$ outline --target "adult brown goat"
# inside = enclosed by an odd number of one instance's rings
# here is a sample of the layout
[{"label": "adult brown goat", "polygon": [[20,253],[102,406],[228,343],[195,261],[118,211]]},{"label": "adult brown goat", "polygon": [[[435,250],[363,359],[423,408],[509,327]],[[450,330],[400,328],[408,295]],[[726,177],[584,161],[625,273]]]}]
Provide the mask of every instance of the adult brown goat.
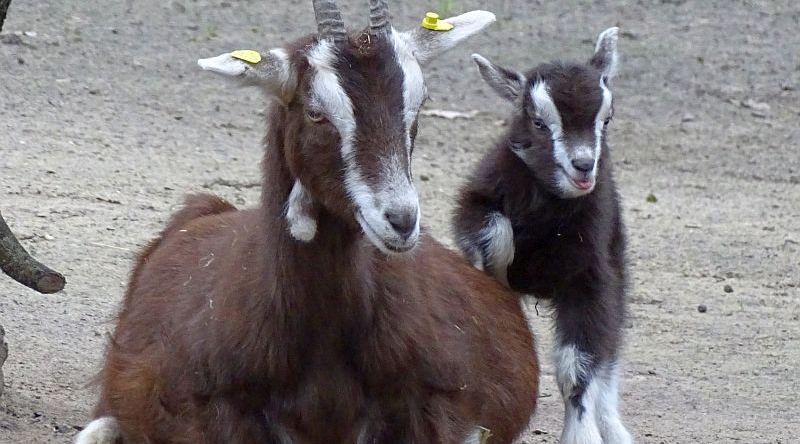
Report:
[{"label": "adult brown goat", "polygon": [[533,340],[519,306],[518,297],[419,230],[419,206],[409,170],[418,113],[426,94],[419,65],[493,22],[494,15],[478,10],[448,20],[456,27],[447,33],[421,29],[400,34],[391,27],[383,0],[370,1],[370,28],[348,36],[333,0],[314,0],[319,33],[265,55],[233,53],[199,61],[203,68],[238,78],[265,90],[272,98],[263,167],[264,183],[261,208],[241,211],[210,195],[191,196],[161,235],[138,258],[100,378],[101,394],[93,422],[77,436],[77,444],[145,443],[202,444],[478,443],[488,436],[491,443],[510,443],[521,434],[534,411],[539,378]]}]

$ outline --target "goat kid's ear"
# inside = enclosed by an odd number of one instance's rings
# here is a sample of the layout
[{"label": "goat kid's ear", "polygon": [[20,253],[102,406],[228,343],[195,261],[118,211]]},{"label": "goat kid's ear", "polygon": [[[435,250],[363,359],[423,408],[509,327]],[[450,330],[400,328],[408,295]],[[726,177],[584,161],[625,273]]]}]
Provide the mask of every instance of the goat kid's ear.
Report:
[{"label": "goat kid's ear", "polygon": [[422,65],[457,45],[462,41],[481,31],[496,20],[495,14],[487,11],[477,10],[444,20],[454,27],[448,31],[437,31],[421,27],[401,33],[401,35],[412,48],[418,63]]},{"label": "goat kid's ear", "polygon": [[197,63],[201,69],[238,79],[244,86],[255,86],[263,88],[267,93],[279,99],[285,103],[289,101],[294,91],[294,74],[287,53],[282,49],[274,49],[263,55],[253,51],[236,51],[209,58],[199,59]]},{"label": "goat kid's ear", "polygon": [[589,63],[597,68],[601,71],[606,82],[609,82],[616,74],[618,66],[618,58],[617,47],[619,27],[611,27],[602,32],[598,37],[594,54]]},{"label": "goat kid's ear", "polygon": [[472,58],[478,66],[481,75],[486,82],[501,96],[512,102],[516,100],[524,89],[526,82],[525,77],[520,73],[514,70],[507,69],[494,64],[479,54],[473,54]]}]

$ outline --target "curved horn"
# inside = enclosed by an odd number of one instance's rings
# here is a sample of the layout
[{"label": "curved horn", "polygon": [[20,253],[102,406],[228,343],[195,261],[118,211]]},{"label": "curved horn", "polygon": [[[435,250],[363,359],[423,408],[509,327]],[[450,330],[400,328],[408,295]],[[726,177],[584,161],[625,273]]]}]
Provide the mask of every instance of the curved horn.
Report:
[{"label": "curved horn", "polygon": [[318,28],[318,35],[320,39],[329,38],[335,41],[341,41],[345,39],[346,35],[346,29],[340,12],[334,0],[313,0],[313,5],[316,21]]},{"label": "curved horn", "polygon": [[372,32],[376,34],[378,33],[387,32],[391,27],[386,0],[369,0],[370,12],[370,28]]}]

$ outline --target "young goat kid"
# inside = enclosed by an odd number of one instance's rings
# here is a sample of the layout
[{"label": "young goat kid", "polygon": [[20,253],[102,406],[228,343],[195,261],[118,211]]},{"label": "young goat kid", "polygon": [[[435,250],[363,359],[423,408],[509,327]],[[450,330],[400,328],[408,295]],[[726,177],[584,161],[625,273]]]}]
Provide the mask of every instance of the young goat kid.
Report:
[{"label": "young goat kid", "polygon": [[526,427],[536,404],[538,373],[533,341],[515,295],[420,231],[418,199],[409,170],[419,111],[426,96],[420,65],[493,22],[494,15],[479,10],[450,19],[455,28],[448,33],[419,29],[403,33],[393,30],[383,0],[370,0],[370,27],[361,33],[348,34],[333,0],[314,0],[318,34],[244,62],[234,53],[198,61],[201,67],[262,88],[274,100],[269,109],[261,208],[239,211],[223,201],[206,195],[190,197],[162,234],[138,258],[100,377],[101,393],[94,420],[77,438],[77,444],[147,443],[168,444],[257,444],[478,443],[489,433],[492,443],[511,443]]},{"label": "young goat kid", "polygon": [[632,439],[620,421],[617,411],[618,362],[625,307],[626,272],[624,259],[625,237],[605,134],[613,114],[612,94],[609,88],[617,66],[617,28],[611,28],[600,34],[594,55],[587,64],[553,63],[541,65],[524,74],[495,65],[478,54],[473,56],[484,79],[503,97],[514,102],[515,110],[509,131],[482,161],[460,195],[454,226],[458,243],[477,268],[484,270],[515,290],[551,300],[555,314],[556,342],[555,359],[557,378],[566,408],[561,444],[629,444]]}]

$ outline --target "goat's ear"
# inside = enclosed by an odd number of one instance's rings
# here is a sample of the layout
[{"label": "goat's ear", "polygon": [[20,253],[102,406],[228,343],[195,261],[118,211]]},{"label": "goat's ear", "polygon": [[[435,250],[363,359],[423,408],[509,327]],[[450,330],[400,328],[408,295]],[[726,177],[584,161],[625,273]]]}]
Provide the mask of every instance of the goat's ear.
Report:
[{"label": "goat's ear", "polygon": [[601,71],[606,82],[610,81],[616,74],[618,65],[618,59],[617,46],[619,27],[611,27],[602,32],[599,36],[596,45],[595,52],[589,63],[597,68]]},{"label": "goat's ear", "polygon": [[404,32],[400,34],[412,48],[415,58],[422,65],[455,46],[462,41],[481,31],[496,20],[495,14],[487,11],[475,10],[444,20],[453,27],[446,31],[428,29],[421,26],[415,29]]},{"label": "goat's ear", "polygon": [[472,58],[478,66],[481,75],[486,82],[501,96],[511,101],[515,101],[519,97],[525,86],[526,80],[524,76],[520,73],[494,64],[487,59],[478,54],[473,54]]},{"label": "goat's ear", "polygon": [[286,52],[282,49],[274,49],[263,55],[253,51],[236,51],[219,55],[211,58],[199,59],[198,64],[200,68],[237,79],[247,86],[257,86],[263,88],[271,95],[287,103],[294,91],[294,78],[293,71]]}]

